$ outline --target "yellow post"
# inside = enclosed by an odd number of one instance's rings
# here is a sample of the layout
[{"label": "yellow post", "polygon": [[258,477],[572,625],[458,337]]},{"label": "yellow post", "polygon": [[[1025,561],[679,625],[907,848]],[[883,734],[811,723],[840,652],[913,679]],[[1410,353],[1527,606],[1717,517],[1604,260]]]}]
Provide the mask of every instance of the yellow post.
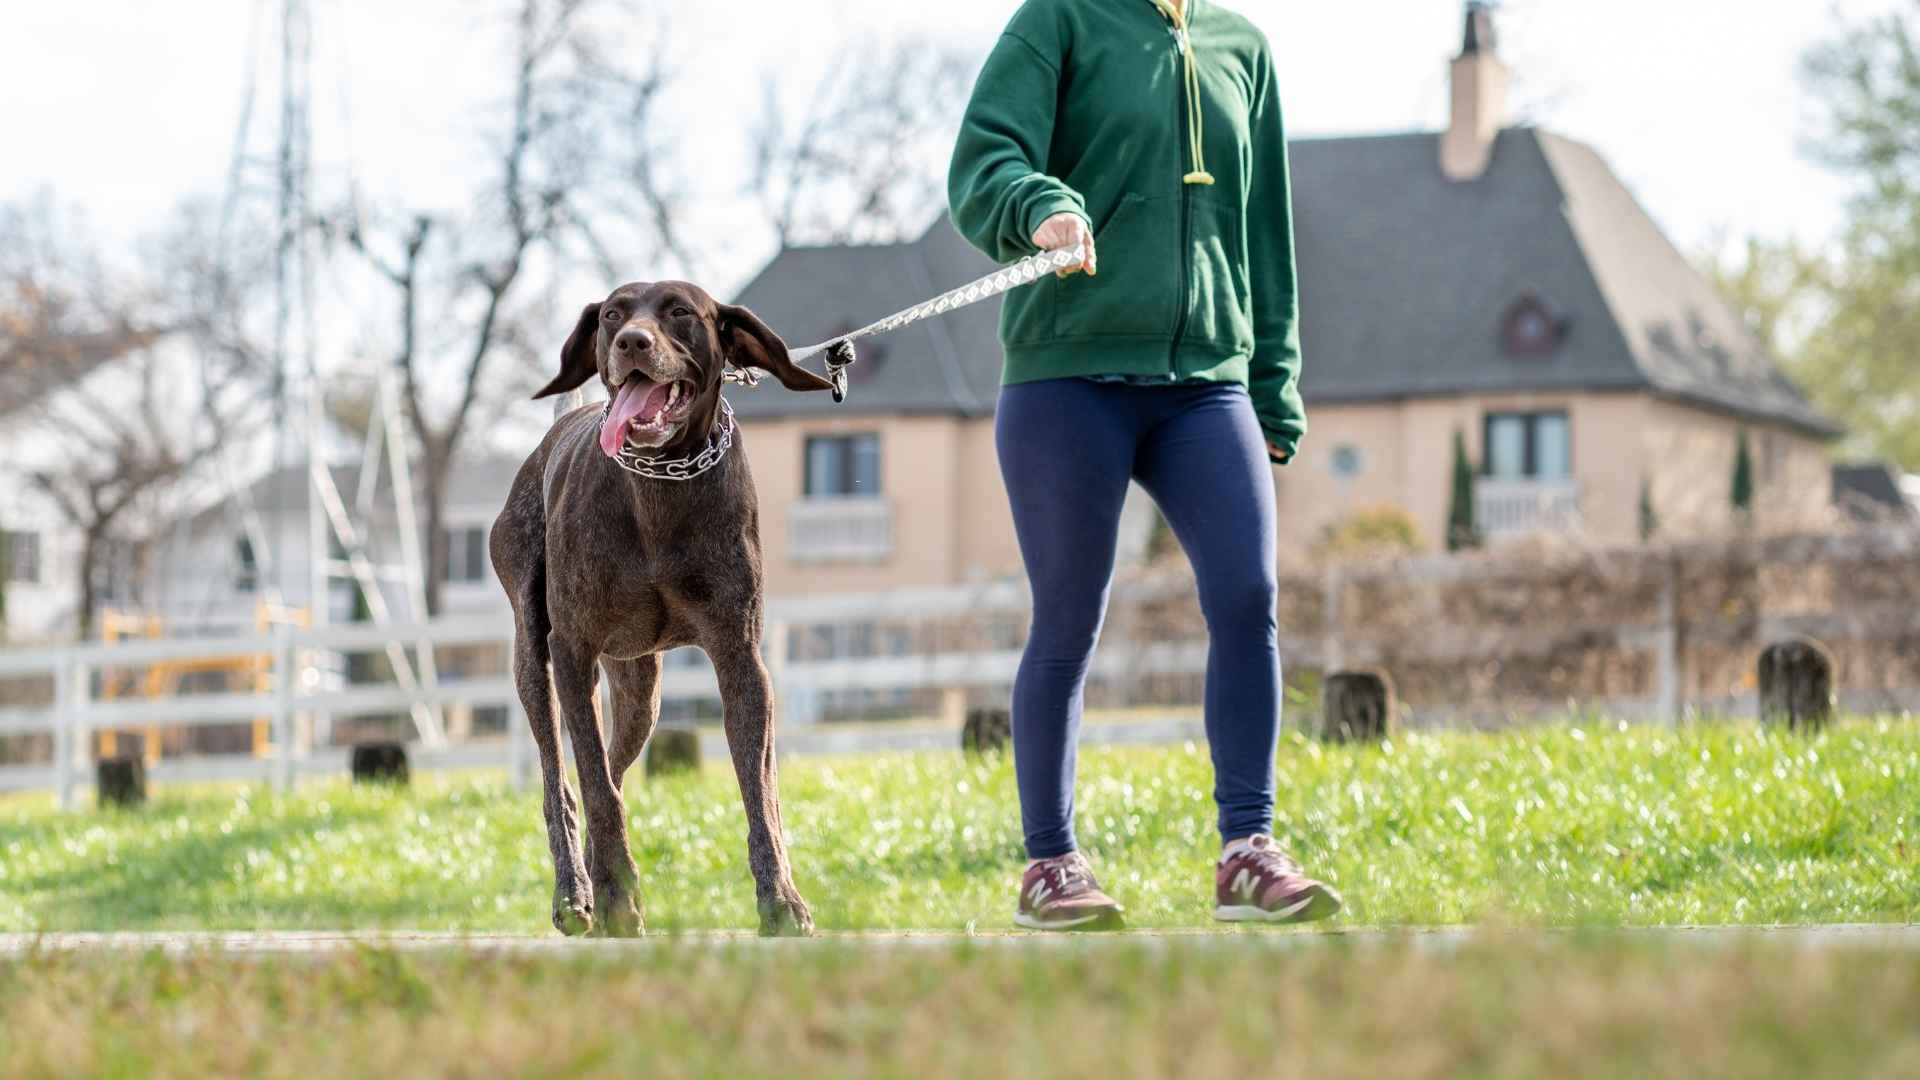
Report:
[{"label": "yellow post", "polygon": [[[143,750],[145,761],[148,766],[156,765],[162,756],[161,745],[162,732],[159,724],[146,725]],[[155,679],[161,675],[161,664],[149,666],[145,683],[145,697],[149,700],[156,700],[160,695],[156,692]],[[158,616],[149,616],[145,621],[144,629],[147,637],[155,639],[164,636],[164,624]]]},{"label": "yellow post", "polygon": [[[270,604],[261,600],[256,611],[256,628],[265,634],[278,624],[306,627],[311,625],[310,609]],[[256,717],[253,722],[252,744],[254,757],[264,760],[273,754],[271,718],[267,717]],[[261,655],[252,658],[255,690],[265,696],[274,693],[271,656]],[[290,670],[287,675],[293,677]]]}]

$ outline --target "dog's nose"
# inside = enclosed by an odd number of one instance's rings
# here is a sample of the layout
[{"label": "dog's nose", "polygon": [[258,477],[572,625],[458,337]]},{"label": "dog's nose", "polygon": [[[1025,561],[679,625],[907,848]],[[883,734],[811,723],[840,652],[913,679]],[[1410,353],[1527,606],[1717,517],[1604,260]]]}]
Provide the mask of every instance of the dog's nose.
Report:
[{"label": "dog's nose", "polygon": [[616,336],[614,344],[617,351],[625,355],[635,356],[644,355],[652,351],[655,341],[653,335],[645,329],[635,327],[624,329]]}]

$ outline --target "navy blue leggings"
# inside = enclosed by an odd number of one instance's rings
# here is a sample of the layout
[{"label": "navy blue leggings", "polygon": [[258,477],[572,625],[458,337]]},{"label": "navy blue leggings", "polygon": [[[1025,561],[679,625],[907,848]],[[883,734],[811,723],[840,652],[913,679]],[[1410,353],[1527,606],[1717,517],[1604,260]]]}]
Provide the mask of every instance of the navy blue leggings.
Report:
[{"label": "navy blue leggings", "polygon": [[1032,628],[1015,683],[1012,714],[1016,770],[1028,856],[1046,859],[1075,849],[1073,782],[1086,676],[1106,610],[1122,508],[1130,480],[1138,481],[1157,503],[1192,562],[1210,638],[1204,717],[1215,773],[1215,797],[1223,841],[1271,831],[1275,758],[1280,718],[1280,666],[1277,647],[1275,506],[1268,452],[1247,392],[1238,385],[1149,386],[1062,379],[1007,386],[1000,393],[996,423],[998,455],[1035,604]]}]

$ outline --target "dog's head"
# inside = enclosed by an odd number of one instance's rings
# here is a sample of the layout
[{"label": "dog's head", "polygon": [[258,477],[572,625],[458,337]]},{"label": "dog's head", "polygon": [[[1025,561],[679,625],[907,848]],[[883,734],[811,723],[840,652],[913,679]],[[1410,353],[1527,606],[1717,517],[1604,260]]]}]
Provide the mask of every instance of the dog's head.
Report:
[{"label": "dog's head", "polygon": [[587,305],[562,350],[559,375],[534,397],[541,398],[575,389],[598,374],[612,401],[600,438],[602,450],[612,458],[625,446],[646,449],[699,445],[709,436],[718,418],[722,378],[728,364],[767,371],[792,391],[830,390],[831,382],[792,363],[785,342],[746,308],[716,303],[703,289],[685,282],[624,284],[603,301]]}]

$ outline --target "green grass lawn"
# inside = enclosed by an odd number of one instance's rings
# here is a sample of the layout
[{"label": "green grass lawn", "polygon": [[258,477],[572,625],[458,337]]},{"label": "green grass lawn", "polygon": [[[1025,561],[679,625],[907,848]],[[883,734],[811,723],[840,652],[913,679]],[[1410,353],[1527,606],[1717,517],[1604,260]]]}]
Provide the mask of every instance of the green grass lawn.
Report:
[{"label": "green grass lawn", "polygon": [[[1541,729],[1497,735],[1414,736],[1385,748],[1337,749],[1289,736],[1280,748],[1278,833],[1310,868],[1346,892],[1346,925],[1785,923],[1920,920],[1920,723],[1853,720],[1828,736],[1806,740],[1742,727]],[[343,784],[311,785],[288,797],[257,788],[165,792],[140,812],[59,814],[37,800],[0,802],[0,931],[295,928],[403,928],[547,933],[551,881],[537,793],[515,793],[493,779],[424,780],[410,791],[357,790]],[[781,779],[797,882],[822,929],[1007,929],[1020,854],[1011,763],[1003,759],[969,764],[956,753],[788,761]],[[1214,841],[1206,748],[1088,750],[1081,756],[1080,830],[1083,845],[1136,927],[1206,926]],[[730,770],[716,761],[698,778],[629,784],[628,806],[650,929],[751,929],[756,923],[744,852],[744,822]]]},{"label": "green grass lawn", "polygon": [[44,955],[0,962],[0,1076],[329,1076],[964,1077],[1463,1077],[1891,1077],[1920,1075],[1920,955],[1910,951],[1806,950],[1763,943],[1712,947],[1496,934],[1449,950],[1324,938],[1282,949],[1276,937],[1204,936],[1170,942],[1123,939],[887,947],[838,941],[707,946],[668,939],[638,949],[592,950],[560,956],[360,953],[294,958]]}]

